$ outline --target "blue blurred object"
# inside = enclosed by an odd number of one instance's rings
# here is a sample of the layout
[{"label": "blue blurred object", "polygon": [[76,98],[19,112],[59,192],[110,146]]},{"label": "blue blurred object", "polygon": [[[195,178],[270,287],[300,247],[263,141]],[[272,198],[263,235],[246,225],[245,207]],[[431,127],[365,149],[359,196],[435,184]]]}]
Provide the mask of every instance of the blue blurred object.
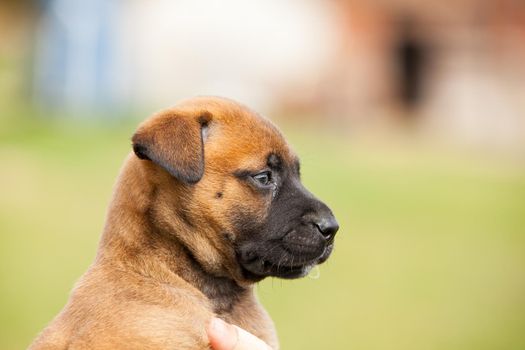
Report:
[{"label": "blue blurred object", "polygon": [[36,47],[34,81],[35,95],[37,102],[45,106],[57,108],[90,109],[106,108],[118,104],[118,95],[115,69],[115,21],[118,8],[122,2],[115,0],[92,0],[88,1],[66,0],[42,0],[43,9],[36,37]]}]

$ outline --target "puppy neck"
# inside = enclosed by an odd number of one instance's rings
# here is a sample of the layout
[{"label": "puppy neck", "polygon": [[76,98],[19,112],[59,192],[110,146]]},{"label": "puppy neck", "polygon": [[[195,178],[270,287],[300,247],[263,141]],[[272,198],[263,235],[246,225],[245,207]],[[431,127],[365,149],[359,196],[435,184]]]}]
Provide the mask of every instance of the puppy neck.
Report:
[{"label": "puppy neck", "polygon": [[189,249],[180,242],[171,242],[172,247],[178,250],[177,258],[177,262],[173,269],[176,274],[195,287],[210,300],[214,312],[219,315],[231,312],[236,304],[245,297],[251,295],[252,287],[242,287],[231,278],[216,276],[206,271],[194,256]]}]

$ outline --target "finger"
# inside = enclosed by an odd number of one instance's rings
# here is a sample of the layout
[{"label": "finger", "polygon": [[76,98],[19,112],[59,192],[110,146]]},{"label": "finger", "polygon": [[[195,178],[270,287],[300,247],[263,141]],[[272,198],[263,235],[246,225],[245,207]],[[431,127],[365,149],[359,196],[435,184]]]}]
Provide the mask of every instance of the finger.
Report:
[{"label": "finger", "polygon": [[234,350],[272,350],[266,343],[252,334],[236,326],[232,326],[237,329],[238,335],[238,341],[237,346],[232,349]]},{"label": "finger", "polygon": [[233,326],[225,322],[219,318],[213,318],[208,326],[207,332],[211,347],[215,350],[234,350],[237,344],[239,338],[237,329]]}]

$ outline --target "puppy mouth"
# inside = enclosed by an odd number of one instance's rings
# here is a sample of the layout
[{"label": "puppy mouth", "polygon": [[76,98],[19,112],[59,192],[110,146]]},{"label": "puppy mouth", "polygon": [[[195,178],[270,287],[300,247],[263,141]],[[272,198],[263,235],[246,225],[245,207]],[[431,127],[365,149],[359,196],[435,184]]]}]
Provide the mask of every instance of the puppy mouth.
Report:
[{"label": "puppy mouth", "polygon": [[305,276],[311,269],[316,263],[293,265],[282,265],[276,264],[266,260],[262,260],[260,263],[262,266],[262,270],[267,272],[266,274],[269,276],[273,276],[282,278],[289,279],[297,278]]},{"label": "puppy mouth", "polygon": [[322,247],[311,247],[298,244],[292,248],[288,245],[280,244],[270,249],[273,254],[263,254],[257,250],[247,250],[239,254],[239,262],[246,276],[251,279],[258,280],[271,276],[286,279],[293,279],[306,276],[315,265],[323,263],[329,256],[333,248],[333,243]]}]

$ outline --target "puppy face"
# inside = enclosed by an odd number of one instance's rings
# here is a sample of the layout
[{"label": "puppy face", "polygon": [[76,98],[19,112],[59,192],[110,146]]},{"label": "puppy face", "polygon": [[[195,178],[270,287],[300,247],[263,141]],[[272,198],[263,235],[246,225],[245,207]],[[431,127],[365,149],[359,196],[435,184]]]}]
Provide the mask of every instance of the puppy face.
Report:
[{"label": "puppy face", "polygon": [[253,215],[239,215],[235,222],[239,236],[235,243],[238,260],[248,277],[256,280],[266,276],[275,276],[283,278],[295,278],[305,276],[314,265],[324,262],[332,251],[334,238],[338,225],[328,207],[317,199],[301,185],[299,174],[299,162],[295,158],[287,159],[280,154],[271,152],[266,155],[266,166],[256,171],[249,171],[242,173],[240,180],[255,188],[259,196],[269,198],[264,209],[264,219],[257,221]]},{"label": "puppy face", "polygon": [[193,236],[186,234],[179,237],[201,264],[216,272],[226,270],[248,281],[256,281],[268,276],[295,278],[306,275],[312,267],[325,261],[332,251],[334,236],[339,227],[329,208],[301,185],[299,159],[290,148],[276,127],[267,120],[241,105],[226,99],[201,97],[185,101],[173,109],[160,113],[143,123],[133,138],[134,151],[139,158],[152,162],[172,180],[163,183],[166,193],[172,193],[163,202],[167,207],[156,211],[164,213],[158,220],[165,222],[168,228],[170,220],[179,223],[183,222],[195,232]]}]

